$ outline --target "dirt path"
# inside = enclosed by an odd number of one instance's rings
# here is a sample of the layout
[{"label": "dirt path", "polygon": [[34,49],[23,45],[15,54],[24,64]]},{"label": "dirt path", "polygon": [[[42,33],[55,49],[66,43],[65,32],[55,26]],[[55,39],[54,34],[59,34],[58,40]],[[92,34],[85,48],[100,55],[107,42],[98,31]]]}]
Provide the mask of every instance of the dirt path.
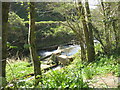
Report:
[{"label": "dirt path", "polygon": [[112,74],[107,74],[104,76],[97,76],[90,80],[87,80],[88,83],[90,88],[117,88],[118,86],[119,84],[120,86],[120,77],[113,76]]}]

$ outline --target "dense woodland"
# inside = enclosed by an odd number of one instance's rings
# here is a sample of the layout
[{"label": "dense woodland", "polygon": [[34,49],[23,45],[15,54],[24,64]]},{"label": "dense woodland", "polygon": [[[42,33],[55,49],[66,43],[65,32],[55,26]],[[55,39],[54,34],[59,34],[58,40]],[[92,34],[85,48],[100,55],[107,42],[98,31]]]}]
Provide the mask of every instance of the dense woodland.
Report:
[{"label": "dense woodland", "polygon": [[[55,2],[2,2],[2,62],[2,74],[0,71],[0,75],[2,80],[1,89],[7,88],[7,89],[30,88],[67,88],[65,89],[74,88],[119,88],[119,83],[115,84],[110,85],[103,80],[103,85],[98,86],[98,84],[94,86],[95,81],[92,80],[97,76],[102,77],[109,74],[113,77],[118,78],[120,77],[120,73],[118,68],[120,61],[120,6],[120,2],[103,2],[103,0],[98,0],[95,8],[91,8],[91,6],[87,0],[83,0],[86,2]],[[58,49],[65,46],[69,46],[70,45],[79,45],[80,49],[78,52],[71,56],[63,55],[64,49]],[[44,56],[40,55],[40,51],[52,51],[56,50],[57,52],[44,57]],[[45,61],[49,62],[49,67],[43,67]],[[57,70],[54,70],[53,67],[57,67],[61,65],[61,68]],[[30,77],[34,77],[31,80]]]}]

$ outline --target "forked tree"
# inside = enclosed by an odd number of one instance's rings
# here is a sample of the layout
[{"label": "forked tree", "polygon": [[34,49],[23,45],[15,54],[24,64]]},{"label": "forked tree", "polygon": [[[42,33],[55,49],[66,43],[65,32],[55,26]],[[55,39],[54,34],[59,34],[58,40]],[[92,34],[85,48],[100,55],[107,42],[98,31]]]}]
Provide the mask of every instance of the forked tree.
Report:
[{"label": "forked tree", "polygon": [[[94,61],[95,55],[94,46],[92,33],[91,28],[89,25],[90,23],[87,24],[85,13],[84,7],[83,6],[81,2],[78,2],[78,10],[80,17],[81,15],[81,20],[83,28],[83,29],[85,36],[85,41],[87,52],[87,58],[89,62]],[[87,17],[89,21],[90,21],[89,17]],[[88,11],[86,12],[90,14]],[[88,4],[87,7],[85,8],[88,8]]]}]

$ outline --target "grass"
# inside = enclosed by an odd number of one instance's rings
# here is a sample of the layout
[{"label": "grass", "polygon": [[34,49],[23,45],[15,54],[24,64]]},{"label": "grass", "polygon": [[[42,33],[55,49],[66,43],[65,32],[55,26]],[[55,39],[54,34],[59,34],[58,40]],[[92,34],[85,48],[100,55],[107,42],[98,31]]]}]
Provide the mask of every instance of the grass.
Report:
[{"label": "grass", "polygon": [[117,76],[120,76],[120,74],[118,72],[118,66],[119,66],[117,62],[117,58],[120,58],[118,57],[116,58],[112,56],[110,58],[106,57],[101,57],[100,60],[95,60],[97,61],[88,64],[88,63],[80,61],[80,57],[77,56],[73,63],[71,65],[67,66],[62,69],[56,71],[52,71],[52,73],[47,74],[49,75],[43,75],[45,76],[43,81],[44,81],[45,88],[51,88],[49,87],[54,88],[88,88],[88,86],[86,82],[84,81],[87,79],[92,79],[94,76],[99,75],[104,75],[108,73],[112,73]]},{"label": "grass", "polygon": [[81,71],[80,70],[78,71],[74,70],[76,69],[67,68],[67,67],[60,70],[52,71],[50,74],[49,72],[46,76],[45,75],[43,79],[44,83],[43,84],[44,88],[88,88],[88,87],[87,83],[84,82],[82,76],[81,75]]},{"label": "grass", "polygon": [[113,73],[117,76],[120,76],[120,74],[118,70],[119,64],[117,62],[117,58],[118,58],[120,57],[115,58],[114,56],[109,57],[111,58],[105,57],[101,58],[100,60],[93,63],[93,68],[95,68],[96,72],[96,73],[101,74],[101,73],[104,74],[109,73]]},{"label": "grass", "polygon": [[[84,83],[81,75],[81,71],[79,70],[78,72],[78,70],[66,67],[63,68],[55,71],[51,70],[52,71],[46,74],[43,74],[43,83],[42,88],[79,88],[77,87],[82,88],[86,88],[88,87],[86,83],[85,82]],[[22,80],[24,78],[20,78],[32,72],[33,71],[33,67],[28,67],[26,66],[30,64],[25,61],[16,61],[12,63],[10,63],[10,67],[7,63],[7,81],[11,81],[14,80],[13,75],[16,79],[17,78]],[[33,79],[29,81],[22,81],[17,83],[17,87],[20,88],[33,88],[34,86],[34,84],[35,80]],[[37,87],[40,88],[41,88],[41,84]],[[12,69],[12,70],[9,69],[13,68]]]},{"label": "grass", "polygon": [[24,78],[20,78],[28,74],[33,73],[33,67],[26,67],[30,64],[26,61],[22,61],[18,60],[13,63],[7,63],[6,70],[7,81],[9,82],[15,79],[22,79]]},{"label": "grass", "polygon": [[[54,70],[56,71],[51,70],[51,72],[46,73],[48,74],[43,74],[43,78],[42,79],[43,83],[41,87],[41,83],[39,84],[37,88],[69,88],[88,88],[88,86],[85,80],[90,79],[97,75],[104,75],[108,73],[112,73],[117,76],[120,76],[120,74],[118,70],[119,65],[117,59],[120,57],[116,57],[112,56],[108,58],[109,57],[104,56],[100,56],[96,58],[96,61],[89,63],[81,61],[79,55],[76,55],[76,57],[74,61],[68,66],[64,67],[59,70]],[[10,81],[14,79],[13,76],[15,76],[15,78],[18,78],[22,80],[24,78],[20,78],[30,73],[33,73],[33,67],[28,67],[26,66],[30,64],[29,63],[25,61],[16,61],[12,63],[10,63],[11,69],[7,63],[7,80]],[[17,85],[17,87],[22,88],[33,88],[35,80],[34,79],[32,80],[19,82]]]}]

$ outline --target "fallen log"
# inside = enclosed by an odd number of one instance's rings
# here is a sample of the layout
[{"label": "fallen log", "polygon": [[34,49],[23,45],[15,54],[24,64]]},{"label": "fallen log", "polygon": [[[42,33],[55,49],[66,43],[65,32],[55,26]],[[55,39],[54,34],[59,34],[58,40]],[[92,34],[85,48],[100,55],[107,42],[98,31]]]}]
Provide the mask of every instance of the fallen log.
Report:
[{"label": "fallen log", "polygon": [[49,55],[39,59],[41,60],[39,61],[43,61],[51,56],[52,54]]},{"label": "fallen log", "polygon": [[41,71],[44,71],[44,73],[47,71],[52,69],[58,66],[57,64],[55,65],[54,65],[50,67],[44,69]]}]

